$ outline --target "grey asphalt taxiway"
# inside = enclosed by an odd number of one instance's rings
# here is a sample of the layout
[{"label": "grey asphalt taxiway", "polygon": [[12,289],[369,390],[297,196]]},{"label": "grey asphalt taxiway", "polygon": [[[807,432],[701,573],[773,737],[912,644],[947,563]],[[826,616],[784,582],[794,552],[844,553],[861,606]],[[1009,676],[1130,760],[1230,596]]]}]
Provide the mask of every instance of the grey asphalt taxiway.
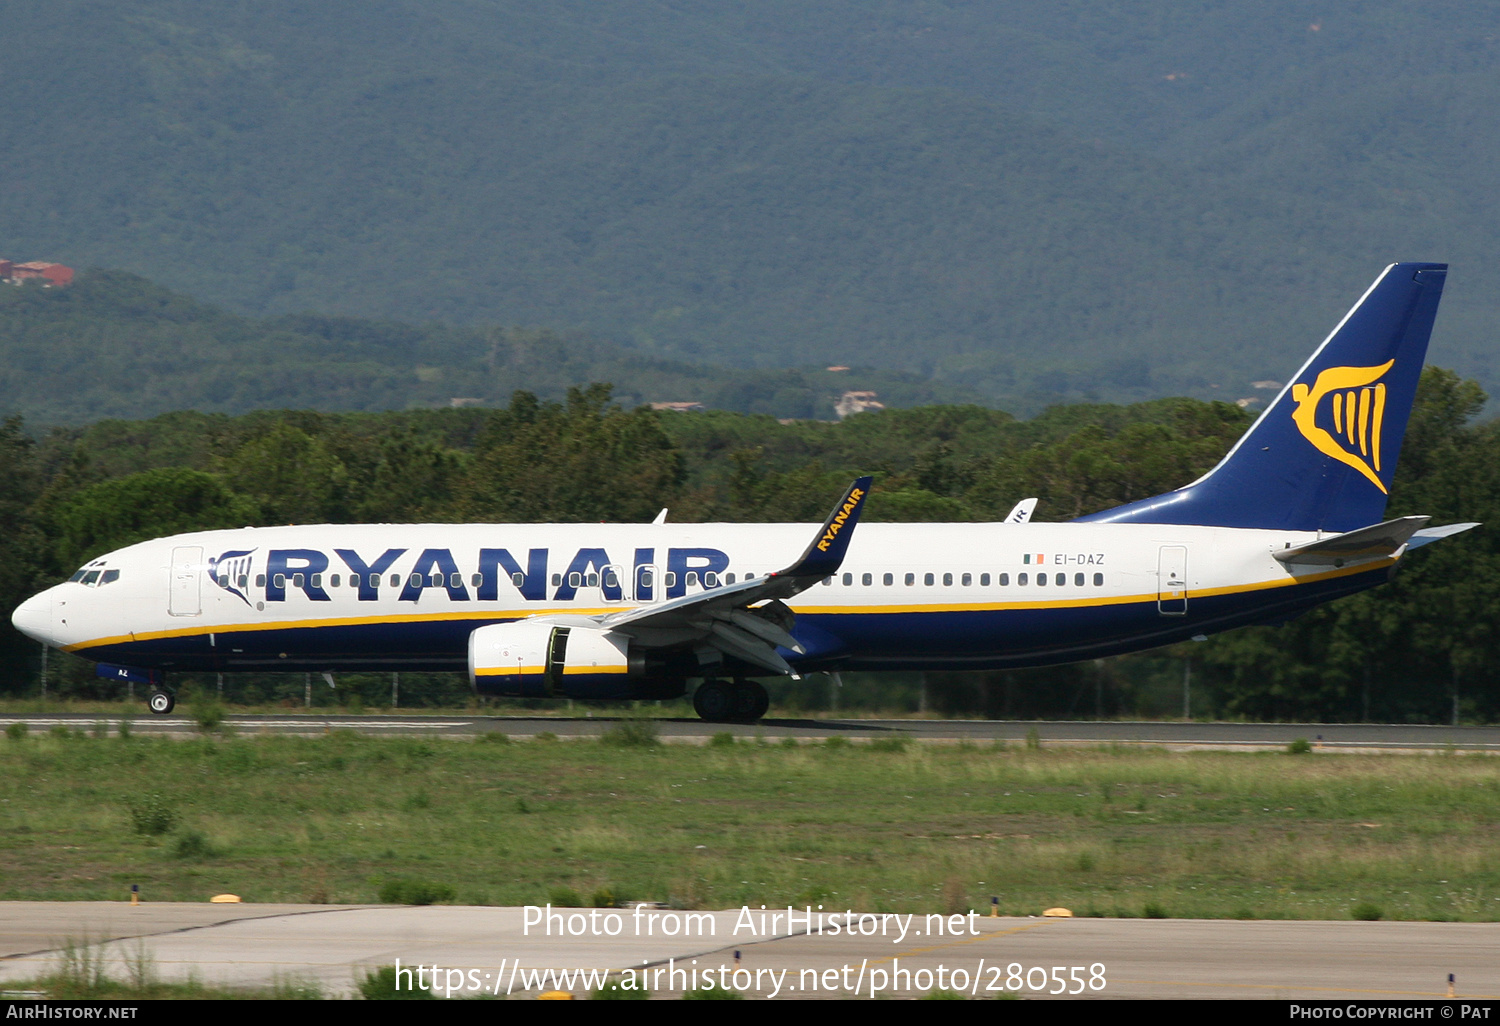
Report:
[{"label": "grey asphalt taxiway", "polygon": [[[695,718],[665,718],[654,720],[662,740],[701,744],[718,732],[777,740],[789,737],[809,741],[839,736],[858,741],[902,736],[914,741],[1023,743],[1033,736],[1041,743],[1069,745],[1139,745],[1186,749],[1279,749],[1300,738],[1324,750],[1440,751],[1445,750],[1500,751],[1500,726],[1194,722],[1170,721],[1062,721],[812,718],[769,718],[754,724],[711,724]],[[492,731],[523,739],[548,731],[560,738],[595,737],[620,720],[613,714],[568,717],[399,714],[291,713],[229,716],[224,724],[243,736],[263,733],[311,736],[344,729],[374,736],[417,735],[466,739]],[[17,721],[40,733],[61,726],[71,730],[112,734],[121,729],[119,716],[80,714],[0,714],[0,729]],[[132,716],[129,728],[136,733],[194,736],[200,729],[186,714]]]},{"label": "grey asphalt taxiway", "polygon": [[986,999],[1008,993],[1027,998],[1267,998],[1309,1001],[1418,1001],[1443,999],[1452,972],[1458,999],[1490,1001],[1500,998],[1500,924],[1161,920],[858,916],[850,929],[833,930],[833,919],[762,919],[760,909],[692,913],[669,910],[558,910],[550,938],[539,922],[547,913],[515,908],[442,906],[410,907],[0,902],[0,987],[15,991],[58,966],[64,941],[91,943],[90,956],[109,975],[128,979],[132,966],[148,966],[159,978],[261,989],[288,982],[315,983],[326,996],[351,996],[367,972],[390,964],[413,970],[405,985],[432,986],[432,966],[443,995],[530,997],[556,989],[584,997],[606,969],[619,981],[626,969],[657,998],[674,997],[710,981],[756,998],[839,999],[920,996],[938,988]]}]

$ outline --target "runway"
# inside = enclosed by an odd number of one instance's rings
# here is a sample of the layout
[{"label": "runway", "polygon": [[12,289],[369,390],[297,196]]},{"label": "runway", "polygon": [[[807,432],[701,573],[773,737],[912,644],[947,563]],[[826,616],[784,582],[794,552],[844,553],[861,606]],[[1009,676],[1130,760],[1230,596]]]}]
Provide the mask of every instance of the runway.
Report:
[{"label": "runway", "polygon": [[[701,744],[721,731],[747,738],[818,740],[841,736],[853,741],[900,737],[916,741],[1026,743],[1030,737],[1044,745],[1141,745],[1183,749],[1279,749],[1300,738],[1323,750],[1412,751],[1500,751],[1500,727],[1372,724],[1287,724],[1156,721],[1007,721],[908,719],[822,719],[768,718],[756,724],[710,724],[695,718],[655,719],[662,740]],[[492,731],[523,739],[548,731],[560,738],[597,737],[620,719],[618,715],[557,717],[440,715],[353,715],[341,713],[231,715],[224,721],[233,732],[251,736],[262,733],[312,736],[342,729],[375,736],[418,735],[467,739]],[[0,715],[0,729],[14,722],[25,722],[32,731],[45,732],[59,726],[87,733],[118,733],[120,718],[86,714]],[[129,728],[138,734],[196,736],[200,729],[187,715],[176,715],[132,717]]]},{"label": "runway", "polygon": [[559,988],[583,998],[606,970],[627,971],[657,998],[671,998],[711,980],[748,997],[810,999],[916,997],[938,988],[986,999],[1007,993],[1030,999],[1148,998],[1414,1001],[1442,999],[1452,972],[1458,999],[1500,999],[1500,967],[1492,957],[1500,938],[1500,924],[1074,919],[873,916],[786,916],[786,910],[724,910],[708,912],[555,909],[550,938],[541,927],[547,913],[511,907],[226,905],[20,902],[0,904],[0,986],[14,988],[56,967],[62,941],[89,939],[107,974],[127,979],[131,963],[149,965],[158,978],[265,988],[277,981],[315,982],[326,996],[352,996],[366,972],[395,963],[414,971],[407,986],[436,986],[443,995],[528,997]]}]

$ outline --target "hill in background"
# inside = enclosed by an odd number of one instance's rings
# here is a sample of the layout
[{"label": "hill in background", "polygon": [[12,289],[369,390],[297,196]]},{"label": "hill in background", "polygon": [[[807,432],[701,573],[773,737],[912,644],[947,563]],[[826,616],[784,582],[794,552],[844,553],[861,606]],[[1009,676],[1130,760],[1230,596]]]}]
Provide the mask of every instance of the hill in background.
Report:
[{"label": "hill in background", "polygon": [[1234,5],[1087,3],[667,3],[654,0],[477,4],[461,0],[145,0],[129,5],[59,0],[7,9],[0,45],[8,108],[0,128],[0,255],[127,268],[244,315],[320,314],[417,322],[534,324],[601,339],[631,356],[760,368],[837,364],[873,366],[964,386],[1022,413],[1062,399],[1130,400],[1171,393],[1237,399],[1258,379],[1283,380],[1389,260],[1444,259],[1456,264],[1434,342],[1435,359],[1497,388],[1491,329],[1500,308],[1500,277],[1489,250],[1496,235],[1500,17],[1491,5],[1373,3],[1336,11],[1296,0]]}]

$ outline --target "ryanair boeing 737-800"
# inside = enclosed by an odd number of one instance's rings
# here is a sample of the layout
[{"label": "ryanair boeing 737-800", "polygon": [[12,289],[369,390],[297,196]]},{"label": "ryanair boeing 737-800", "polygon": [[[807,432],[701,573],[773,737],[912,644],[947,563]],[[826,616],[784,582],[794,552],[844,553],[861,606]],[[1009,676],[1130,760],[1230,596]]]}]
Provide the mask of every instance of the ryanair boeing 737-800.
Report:
[{"label": "ryanair boeing 737-800", "polygon": [[695,679],[694,708],[707,720],[754,720],[765,713],[768,693],[753,678],[813,671],[1024,667],[1080,660],[1154,647],[1243,625],[1282,621],[1318,604],[1384,583],[1407,551],[1475,525],[1427,528],[1425,516],[1381,521],[1445,277],[1445,264],[1401,263],[1388,267],[1226,457],[1204,477],[1178,490],[1064,523],[1030,523],[1031,500],[995,523],[857,525],[872,480],[854,481],[823,526],[766,524],[390,525],[293,526],[194,533],[138,544],[102,556],[15,610],[13,623],[34,639],[96,661],[101,676],[152,683],[152,711],[172,710],[163,671],[287,671],[455,670],[466,667],[481,695],[623,699],[676,697]]}]

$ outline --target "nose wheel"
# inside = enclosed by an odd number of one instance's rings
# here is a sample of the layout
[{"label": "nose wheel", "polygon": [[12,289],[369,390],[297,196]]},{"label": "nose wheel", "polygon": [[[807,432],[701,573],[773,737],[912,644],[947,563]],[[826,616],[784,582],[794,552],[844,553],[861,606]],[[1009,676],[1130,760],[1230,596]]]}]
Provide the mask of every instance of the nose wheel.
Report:
[{"label": "nose wheel", "polygon": [[152,714],[164,715],[172,712],[175,706],[175,696],[170,692],[162,690],[153,690],[148,698],[148,705]]}]

